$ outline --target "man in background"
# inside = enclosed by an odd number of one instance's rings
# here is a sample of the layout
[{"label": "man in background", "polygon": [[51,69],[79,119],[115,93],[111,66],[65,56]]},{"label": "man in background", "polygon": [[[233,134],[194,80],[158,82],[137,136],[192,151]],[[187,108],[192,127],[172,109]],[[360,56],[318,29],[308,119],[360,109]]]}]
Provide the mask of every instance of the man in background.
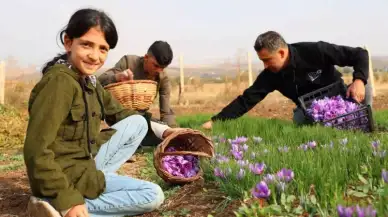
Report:
[{"label": "man in background", "polygon": [[125,55],[116,63],[114,67],[101,74],[98,78],[103,87],[109,84],[130,80],[152,80],[158,83],[157,89],[159,94],[159,101],[160,121],[163,122],[171,127],[175,127],[176,125],[175,115],[171,107],[170,101],[171,89],[171,83],[164,69],[172,62],[173,54],[171,47],[167,42],[161,41],[155,41],[149,48],[147,52],[144,56],[130,55]]},{"label": "man in background", "polygon": [[[259,58],[263,63],[265,68],[258,76],[254,83],[228,105],[219,113],[201,126],[206,129],[211,129],[214,121],[233,119],[239,118],[261,101],[271,92],[277,90],[285,96],[293,101],[297,106],[294,110],[293,121],[297,124],[304,124],[308,122],[303,110],[298,100],[298,97],[338,81],[342,82],[346,95],[358,102],[372,106],[372,93],[370,84],[368,83],[369,71],[369,66],[368,51],[359,47],[352,47],[337,45],[321,41],[317,42],[303,42],[291,44],[287,44],[283,37],[278,33],[274,31],[269,31],[259,35],[253,46]],[[342,74],[336,70],[335,65],[343,67],[350,66],[354,69],[352,82],[347,88],[342,78]]]}]

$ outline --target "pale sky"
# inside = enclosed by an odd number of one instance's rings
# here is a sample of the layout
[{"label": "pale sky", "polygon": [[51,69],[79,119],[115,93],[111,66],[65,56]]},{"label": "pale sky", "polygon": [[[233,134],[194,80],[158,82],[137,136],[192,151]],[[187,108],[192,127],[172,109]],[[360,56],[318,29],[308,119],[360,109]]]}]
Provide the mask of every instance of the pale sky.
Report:
[{"label": "pale sky", "polygon": [[[58,39],[58,33],[68,21],[72,13],[77,9],[89,6],[103,10],[109,14],[114,21],[119,33],[119,41],[116,49],[111,50],[105,68],[113,65],[122,55],[129,54],[143,55],[154,40],[167,40],[171,45],[175,55],[173,66],[178,63],[180,53],[184,54],[185,64],[198,64],[212,62],[234,57],[238,49],[253,52],[253,44],[258,34],[270,30],[278,31],[284,36],[287,42],[312,41],[322,40],[338,44],[353,46],[360,46],[367,45],[373,55],[388,55],[388,12],[388,0],[309,0],[249,0],[197,0],[193,1],[183,0],[113,0],[109,1],[105,0],[0,0],[0,61],[10,55],[14,56],[23,64],[35,64],[40,66],[63,49]],[[254,62],[258,62],[257,57],[253,55]]]}]

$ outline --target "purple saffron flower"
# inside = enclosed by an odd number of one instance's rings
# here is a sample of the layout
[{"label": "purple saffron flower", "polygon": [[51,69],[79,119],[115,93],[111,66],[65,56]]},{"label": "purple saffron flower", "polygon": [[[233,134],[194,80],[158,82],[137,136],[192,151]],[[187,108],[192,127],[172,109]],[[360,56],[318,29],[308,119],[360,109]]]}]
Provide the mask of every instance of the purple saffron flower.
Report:
[{"label": "purple saffron flower", "polygon": [[384,182],[388,184],[388,171],[384,169],[382,171],[382,177],[384,181]]},{"label": "purple saffron flower", "polygon": [[354,208],[352,207],[344,207],[340,205],[338,207],[337,205],[337,210],[339,217],[351,217],[353,216]]},{"label": "purple saffron flower", "polygon": [[267,183],[268,184],[270,184],[274,182],[275,180],[275,176],[271,174],[266,174],[263,179],[263,181]]},{"label": "purple saffron flower", "polygon": [[219,156],[216,156],[216,160],[218,163],[222,163],[225,162],[225,163],[229,162],[229,158],[225,156],[221,155],[217,155]]},{"label": "purple saffron flower", "polygon": [[218,167],[214,169],[214,174],[216,177],[225,178],[226,177],[224,172],[219,168]]},{"label": "purple saffron flower", "polygon": [[246,144],[245,143],[242,147],[243,151],[247,151],[248,149],[248,145]]},{"label": "purple saffron flower", "polygon": [[242,144],[247,142],[248,140],[248,138],[246,137],[237,137],[234,139],[229,139],[229,142],[232,144]]},{"label": "purple saffron flower", "polygon": [[365,207],[363,208],[358,205],[356,207],[356,212],[358,217],[375,217],[376,215],[376,209],[375,211],[371,205],[370,205],[367,207]]},{"label": "purple saffron flower", "polygon": [[294,172],[290,169],[283,168],[282,170],[281,168],[281,170],[277,172],[277,177],[280,181],[289,182],[293,180],[294,176]]},{"label": "purple saffron flower", "polygon": [[307,151],[309,147],[307,144],[303,144],[299,146],[298,149],[303,149],[301,150]]},{"label": "purple saffron flower", "polygon": [[377,150],[378,149],[380,145],[380,141],[378,140],[374,141],[373,140],[371,144],[373,149]]},{"label": "purple saffron flower", "polygon": [[236,160],[242,160],[243,158],[243,152],[241,151],[237,151],[231,150],[231,152],[233,156]]},{"label": "purple saffron flower", "polygon": [[282,147],[278,147],[278,151],[281,152],[288,152],[289,150],[290,149],[286,146]]},{"label": "purple saffron flower", "polygon": [[261,183],[256,184],[255,188],[253,189],[252,190],[252,195],[256,198],[265,198],[265,199],[269,197],[271,193],[271,191],[268,187],[266,183],[263,181],[259,182]]},{"label": "purple saffron flower", "polygon": [[263,173],[263,172],[266,167],[267,166],[263,163],[256,163],[254,164],[249,164],[249,168],[251,172],[257,175],[259,175]]},{"label": "purple saffron flower", "polygon": [[232,144],[231,146],[231,150],[234,151],[240,151],[240,148],[238,144]]},{"label": "purple saffron flower", "polygon": [[315,141],[311,141],[307,143],[308,147],[312,149],[316,148],[317,147],[317,143]]},{"label": "purple saffron flower", "polygon": [[240,180],[245,176],[245,170],[241,168],[240,169],[237,175],[237,179]]},{"label": "purple saffron flower", "polygon": [[244,167],[248,166],[249,162],[248,160],[243,161],[245,160],[238,160],[237,163],[240,167]]}]

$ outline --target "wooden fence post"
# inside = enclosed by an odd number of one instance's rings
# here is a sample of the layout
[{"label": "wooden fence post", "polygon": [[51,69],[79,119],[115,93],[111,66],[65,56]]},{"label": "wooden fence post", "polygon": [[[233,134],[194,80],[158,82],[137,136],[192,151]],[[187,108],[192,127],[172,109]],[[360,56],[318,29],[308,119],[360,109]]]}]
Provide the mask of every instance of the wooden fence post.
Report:
[{"label": "wooden fence post", "polygon": [[248,73],[249,85],[250,87],[253,83],[252,72],[252,67],[251,54],[252,53],[248,52]]},{"label": "wooden fence post", "polygon": [[0,63],[0,104],[4,105],[5,103],[5,63],[6,62],[2,61]]},{"label": "wooden fence post", "polygon": [[183,59],[183,55],[181,54],[179,58],[180,72],[180,79],[179,90],[178,103],[179,105],[182,99],[183,101],[182,97],[183,99],[184,87],[184,68]]},{"label": "wooden fence post", "polygon": [[376,97],[375,83],[374,76],[373,67],[371,57],[372,56],[370,52],[367,47],[368,46],[364,46],[364,49],[367,50],[368,54],[369,62],[369,82],[371,83],[372,93],[373,97]]}]

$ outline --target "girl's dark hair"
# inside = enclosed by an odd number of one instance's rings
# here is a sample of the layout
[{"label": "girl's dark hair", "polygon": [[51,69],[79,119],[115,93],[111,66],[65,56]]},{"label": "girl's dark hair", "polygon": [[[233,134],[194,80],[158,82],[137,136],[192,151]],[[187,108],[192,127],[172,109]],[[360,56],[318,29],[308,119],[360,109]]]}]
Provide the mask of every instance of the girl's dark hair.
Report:
[{"label": "girl's dark hair", "polygon": [[[94,27],[99,26],[101,30],[104,34],[106,40],[110,47],[110,49],[114,49],[116,45],[118,40],[118,36],[116,28],[112,20],[107,14],[102,11],[86,8],[88,9],[81,9],[75,12],[71,17],[67,25],[60,33],[60,39],[63,46],[64,44],[64,37],[65,33],[70,39],[78,38],[82,36],[89,31],[89,29]],[[60,59],[67,60],[67,53],[59,54],[50,61],[46,63],[42,70],[42,73],[45,74],[51,66],[52,66]]]}]

